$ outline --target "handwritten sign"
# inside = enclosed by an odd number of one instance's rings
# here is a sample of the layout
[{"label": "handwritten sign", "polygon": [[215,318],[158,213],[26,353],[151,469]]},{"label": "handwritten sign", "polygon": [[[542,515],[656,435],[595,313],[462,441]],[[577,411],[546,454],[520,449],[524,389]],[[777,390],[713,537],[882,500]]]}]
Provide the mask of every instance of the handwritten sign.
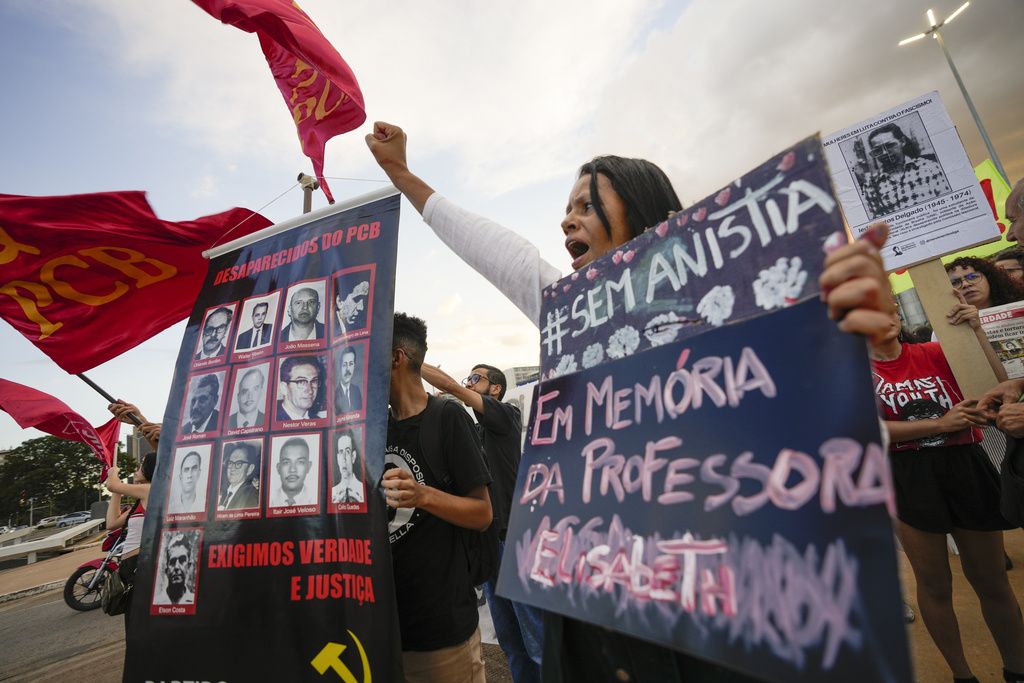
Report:
[{"label": "handwritten sign", "polygon": [[865,341],[839,332],[815,294],[825,245],[846,240],[818,138],[809,138],[720,192],[545,290],[542,333],[542,377],[530,417],[498,586],[501,595],[707,659],[767,681],[911,681],[891,520],[895,507],[890,471],[879,432]]},{"label": "handwritten sign", "polygon": [[842,217],[833,194],[819,138],[813,136],[801,142],[715,194],[544,290],[541,353],[542,377],[549,378],[592,367],[762,313],[781,308],[815,294],[822,264],[822,247],[828,239],[846,241]]}]

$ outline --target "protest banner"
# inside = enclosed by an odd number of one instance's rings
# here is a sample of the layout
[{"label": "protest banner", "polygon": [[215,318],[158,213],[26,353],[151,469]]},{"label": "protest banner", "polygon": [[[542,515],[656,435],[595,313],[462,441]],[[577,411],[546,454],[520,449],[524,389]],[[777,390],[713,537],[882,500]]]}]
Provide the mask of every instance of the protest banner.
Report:
[{"label": "protest banner", "polygon": [[837,195],[854,236],[858,237],[875,221],[884,220],[890,224],[890,235],[883,254],[886,270],[891,272],[1001,238],[987,199],[937,90],[826,137],[824,144]]},{"label": "protest banner", "polygon": [[818,137],[811,136],[724,189],[629,242],[604,259],[544,289],[541,331],[541,377],[546,378],[590,367],[680,339],[766,311],[782,308],[815,292],[822,265],[822,249],[828,239],[839,245],[846,241],[842,218],[832,192]]},{"label": "protest banner", "polygon": [[1010,379],[1024,377],[1024,302],[1016,302],[984,309],[980,313],[980,320],[987,337],[994,349]]},{"label": "protest banner", "polygon": [[[201,681],[260,680],[320,681],[329,668],[344,681],[398,680],[401,654],[387,532],[387,508],[374,486],[383,472],[399,199],[392,188],[350,203],[321,210],[288,229],[214,256],[182,342],[162,430],[156,471],[148,504],[127,645],[124,681],[192,680]],[[360,407],[338,405],[337,393],[359,389]],[[361,345],[353,368],[340,369],[354,344]]]},{"label": "protest banner", "polygon": [[[594,262],[587,272],[561,280],[544,300],[543,375],[532,410],[498,585],[500,595],[647,640],[770,681],[912,681],[891,520],[895,507],[891,477],[879,430],[866,346],[862,338],[840,333],[814,295],[823,249],[841,225],[819,142],[812,137],[707,200]],[[726,240],[741,228],[747,238],[718,249],[734,258],[711,279],[713,259],[701,259],[700,238]],[[709,201],[728,211],[730,194],[747,197],[743,218],[752,229],[719,214],[722,223],[693,228],[692,220],[710,218]],[[599,317],[610,319],[608,345],[586,336]],[[578,301],[587,315],[570,335],[567,311]],[[553,340],[552,321],[564,317],[561,351]],[[562,359],[573,353],[584,366],[573,373]],[[764,233],[757,233],[757,216],[769,216]],[[619,332],[629,326],[635,331],[627,340]],[[586,293],[573,291],[587,277]]]}]

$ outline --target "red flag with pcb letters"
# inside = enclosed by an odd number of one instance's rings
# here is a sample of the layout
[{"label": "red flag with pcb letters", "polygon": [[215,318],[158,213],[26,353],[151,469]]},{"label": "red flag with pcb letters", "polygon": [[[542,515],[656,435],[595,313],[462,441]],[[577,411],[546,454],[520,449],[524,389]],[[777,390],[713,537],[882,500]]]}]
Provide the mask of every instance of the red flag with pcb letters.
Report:
[{"label": "red flag with pcb letters", "polygon": [[219,242],[241,237],[271,225],[267,219],[246,209],[236,208],[218,214],[180,223],[159,220],[141,192],[130,191],[56,197],[33,197],[0,195],[0,316],[69,373],[80,373],[113,358],[188,316],[205,279],[209,262],[201,253]]},{"label": "red flag with pcb letters", "polygon": [[120,425],[115,417],[97,429],[60,400],[50,395],[20,384],[0,379],[0,409],[6,412],[23,428],[35,428],[58,437],[85,443],[103,464],[101,480],[106,478],[107,469],[113,464],[116,453],[116,445],[120,437]]},{"label": "red flag with pcb letters", "polygon": [[324,147],[329,139],[357,128],[367,119],[362,94],[354,74],[345,61],[309,17],[293,2],[286,0],[192,0],[213,17],[244,31],[257,34],[269,66],[294,120],[304,154],[312,161],[315,173],[328,200],[334,201],[323,176]]}]

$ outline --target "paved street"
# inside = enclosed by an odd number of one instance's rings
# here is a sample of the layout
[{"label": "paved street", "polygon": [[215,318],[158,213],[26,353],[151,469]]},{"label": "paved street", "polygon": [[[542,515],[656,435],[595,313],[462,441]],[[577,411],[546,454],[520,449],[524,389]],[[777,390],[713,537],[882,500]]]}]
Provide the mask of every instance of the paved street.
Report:
[{"label": "paved street", "polygon": [[0,641],[4,653],[0,657],[0,679],[3,683],[62,681],[66,683],[113,683],[121,680],[124,654],[124,627],[122,618],[106,616],[101,610],[77,613],[66,606],[61,591],[57,590],[0,604]]},{"label": "paved street", "polygon": [[[36,595],[0,602],[0,682],[116,683],[120,678],[123,661],[123,619],[108,617],[98,610],[81,614],[67,608],[60,589],[52,589]],[[1001,681],[999,656],[981,616],[976,598],[964,578],[957,558],[951,555],[950,562],[954,578],[954,601],[968,657],[980,681]],[[0,571],[0,600],[11,594],[20,594],[34,587],[62,583],[81,564],[104,553],[95,546],[30,565]],[[950,680],[949,672],[919,617],[908,627],[916,679],[920,683]],[[484,655],[489,683],[507,683],[511,680],[500,648],[494,643],[486,607],[481,610],[481,625],[484,642]],[[1005,533],[1007,550],[1016,566],[1010,573],[1010,580],[1019,599],[1024,603],[1024,531],[1014,530]],[[909,603],[916,609],[913,575],[904,555],[900,553],[900,569]]]}]

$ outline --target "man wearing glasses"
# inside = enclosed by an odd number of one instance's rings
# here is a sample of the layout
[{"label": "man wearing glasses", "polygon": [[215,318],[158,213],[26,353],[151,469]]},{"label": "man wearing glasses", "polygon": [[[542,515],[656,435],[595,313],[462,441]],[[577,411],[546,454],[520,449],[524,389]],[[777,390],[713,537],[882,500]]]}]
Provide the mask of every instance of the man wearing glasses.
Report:
[{"label": "man wearing glasses", "polygon": [[200,348],[194,357],[195,361],[222,356],[227,351],[224,343],[232,318],[232,311],[225,307],[219,307],[209,315],[203,325]]},{"label": "man wearing glasses", "polygon": [[[501,401],[506,391],[506,377],[498,368],[484,364],[477,364],[461,385],[439,368],[423,363],[422,377],[441,391],[452,394],[473,409],[478,434],[482,440],[485,459],[493,479],[490,489],[495,511],[499,516],[499,554],[503,550],[521,455],[522,419],[519,407]],[[483,587],[498,640],[505,653],[514,681],[539,681],[543,638],[542,617],[539,609],[499,597],[495,592],[497,576],[486,582]]]},{"label": "man wearing glasses", "polygon": [[226,445],[225,449],[227,453],[225,464],[227,486],[221,494],[218,503],[218,510],[226,510],[247,509],[259,507],[259,492],[252,483],[251,476],[255,469],[254,460],[251,454],[254,449],[250,443],[242,442]]},{"label": "man wearing glasses", "polygon": [[308,419],[325,417],[325,410],[310,415],[310,411],[316,402],[321,384],[319,364],[315,356],[296,356],[287,358],[283,361],[280,369],[279,394],[282,398],[277,403],[276,420],[281,421]]},{"label": "man wearing glasses", "polygon": [[314,288],[304,287],[295,292],[291,298],[287,313],[290,319],[290,323],[282,329],[280,341],[284,342],[320,339],[324,338],[324,324],[318,321],[317,317],[320,311],[320,300],[318,292]]}]

